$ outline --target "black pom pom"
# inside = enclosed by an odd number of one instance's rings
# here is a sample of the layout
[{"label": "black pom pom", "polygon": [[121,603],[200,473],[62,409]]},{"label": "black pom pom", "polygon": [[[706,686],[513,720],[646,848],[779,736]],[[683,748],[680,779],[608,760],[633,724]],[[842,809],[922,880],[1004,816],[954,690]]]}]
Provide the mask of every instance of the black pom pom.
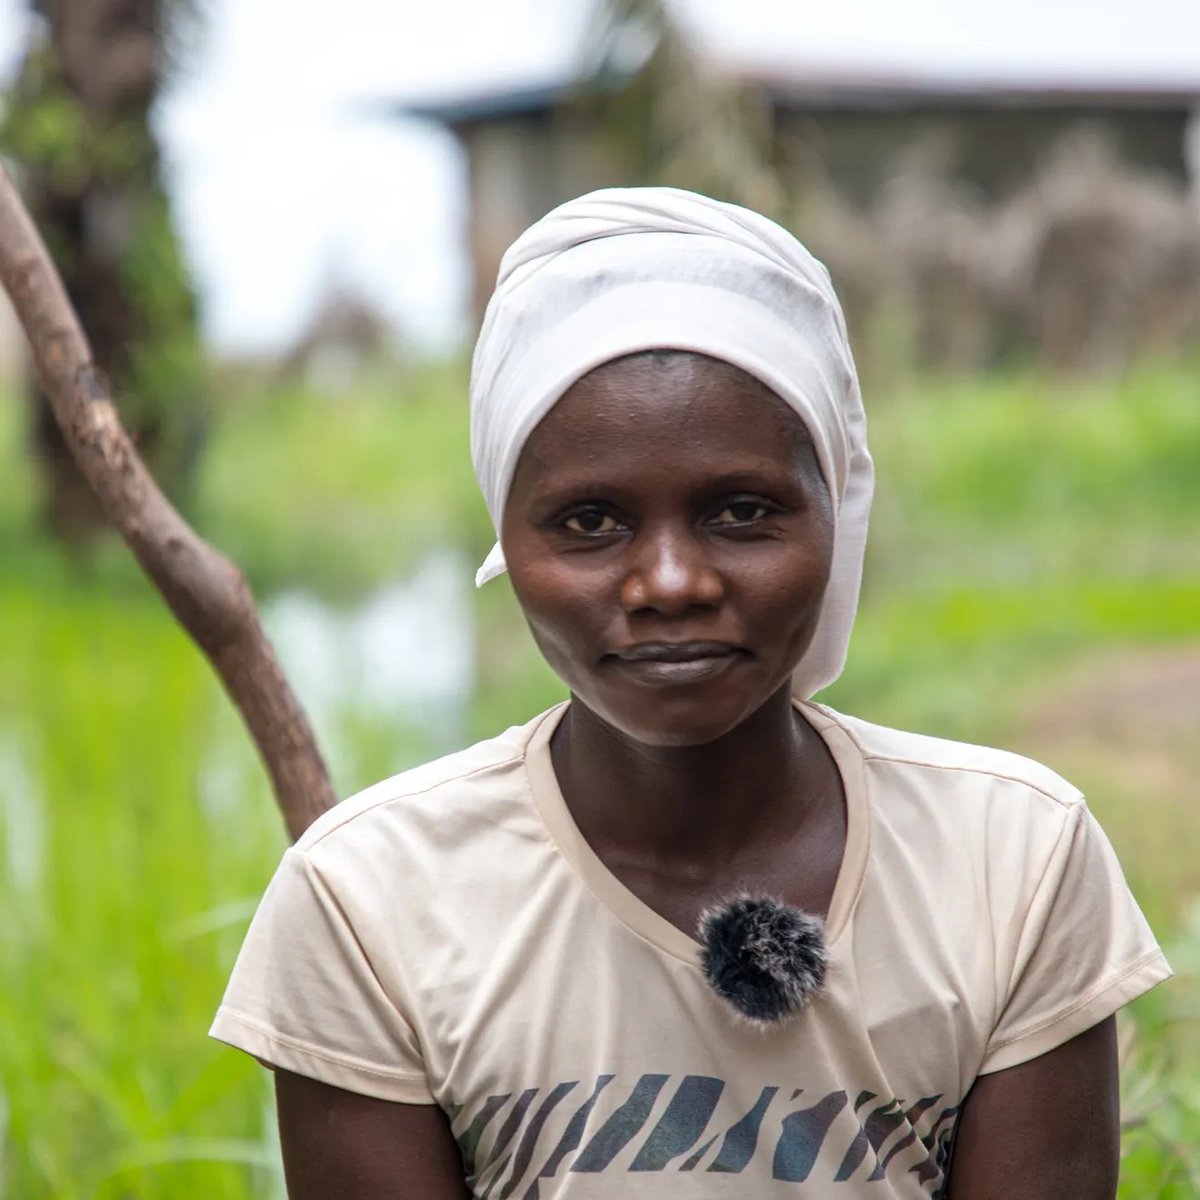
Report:
[{"label": "black pom pom", "polygon": [[768,897],[743,896],[709,909],[700,918],[700,935],[704,948],[700,961],[710,985],[741,1017],[764,1027],[799,1012],[824,983],[827,960],[823,921]]}]

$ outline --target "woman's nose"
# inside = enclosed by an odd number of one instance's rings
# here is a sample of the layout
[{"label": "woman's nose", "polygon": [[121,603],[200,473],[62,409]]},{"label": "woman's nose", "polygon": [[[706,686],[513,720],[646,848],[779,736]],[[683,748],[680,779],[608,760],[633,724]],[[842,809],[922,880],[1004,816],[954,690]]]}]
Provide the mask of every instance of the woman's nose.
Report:
[{"label": "woman's nose", "polygon": [[650,610],[669,616],[680,615],[695,607],[709,608],[718,605],[724,597],[724,586],[699,539],[689,531],[664,530],[659,532],[644,531],[631,547],[631,559],[621,588],[621,600],[627,612]]}]

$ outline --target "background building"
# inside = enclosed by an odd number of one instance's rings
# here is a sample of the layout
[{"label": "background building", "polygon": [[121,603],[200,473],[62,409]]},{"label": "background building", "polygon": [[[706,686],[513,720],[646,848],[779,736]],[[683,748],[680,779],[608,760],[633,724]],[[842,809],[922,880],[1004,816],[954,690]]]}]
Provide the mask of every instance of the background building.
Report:
[{"label": "background building", "polygon": [[[604,184],[665,182],[693,186],[768,209],[800,234],[829,264],[863,353],[872,355],[882,324],[894,344],[897,313],[907,326],[901,338],[927,363],[976,368],[1026,349],[1059,367],[1104,370],[1139,352],[1192,340],[1200,317],[1200,234],[1195,179],[1200,76],[1150,79],[1119,61],[1090,75],[1052,65],[964,77],[901,55],[857,68],[817,58],[734,56],[679,25],[629,36],[616,29],[605,50],[573,71],[547,81],[395,105],[395,112],[423,117],[452,131],[466,153],[469,194],[468,239],[476,320],[487,300],[505,247],[534,220],[567,198]],[[766,189],[746,186],[757,173]]]}]

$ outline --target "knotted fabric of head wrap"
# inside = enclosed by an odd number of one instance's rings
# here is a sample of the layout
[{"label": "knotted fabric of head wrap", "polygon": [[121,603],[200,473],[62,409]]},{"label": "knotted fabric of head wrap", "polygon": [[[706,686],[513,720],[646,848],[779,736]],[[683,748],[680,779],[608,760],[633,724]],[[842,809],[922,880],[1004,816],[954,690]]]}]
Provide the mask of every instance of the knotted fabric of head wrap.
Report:
[{"label": "knotted fabric of head wrap", "polygon": [[[794,674],[795,693],[805,699],[830,683],[841,673],[857,606],[873,481],[861,396],[840,306],[825,268],[785,229],[755,212],[676,188],[602,189],[563,204],[530,227],[505,253],[474,353],[471,384],[471,449],[476,475],[497,532],[520,452],[534,428],[575,381],[604,362],[649,349],[691,350],[733,364],[760,380],[798,413],[810,431],[835,510],[836,524],[831,575],[813,640]],[[497,543],[476,575],[480,585],[506,570],[502,547]]]}]

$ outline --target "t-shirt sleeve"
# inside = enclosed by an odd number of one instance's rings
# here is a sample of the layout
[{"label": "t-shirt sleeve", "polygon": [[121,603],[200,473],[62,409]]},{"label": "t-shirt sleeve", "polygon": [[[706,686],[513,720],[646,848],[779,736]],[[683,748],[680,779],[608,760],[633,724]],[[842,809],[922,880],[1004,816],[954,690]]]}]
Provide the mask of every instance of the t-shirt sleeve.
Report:
[{"label": "t-shirt sleeve", "polygon": [[252,921],[210,1035],[252,1055],[263,1062],[361,1094],[404,1103],[432,1103],[418,1041],[396,997],[385,990],[341,903],[302,849],[288,849]]},{"label": "t-shirt sleeve", "polygon": [[1111,845],[1082,800],[1071,807],[1032,892],[1002,987],[999,1017],[985,1052],[980,1074],[1004,1069],[1044,1054],[1091,1027],[1170,976],[1171,970],[1127,885]]}]

